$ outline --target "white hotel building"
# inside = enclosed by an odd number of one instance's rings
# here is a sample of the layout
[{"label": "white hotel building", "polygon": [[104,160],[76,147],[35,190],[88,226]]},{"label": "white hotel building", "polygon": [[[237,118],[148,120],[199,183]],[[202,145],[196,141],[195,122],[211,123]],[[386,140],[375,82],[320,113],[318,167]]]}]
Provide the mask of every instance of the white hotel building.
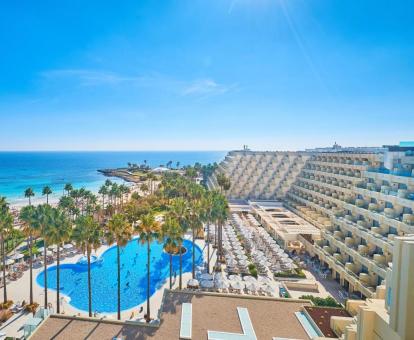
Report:
[{"label": "white hotel building", "polygon": [[[376,288],[385,280],[388,267],[393,258],[393,237],[414,234],[414,144],[402,143],[398,146],[386,146],[378,148],[342,148],[336,145],[332,148],[314,149],[301,152],[258,152],[247,150],[229,152],[217,171],[225,173],[230,179],[232,184],[227,194],[230,199],[259,200],[278,200],[283,202],[285,207],[319,229],[320,235],[311,239],[298,236],[307,251],[331,269],[333,277],[351,291],[359,292],[366,297],[375,297]],[[218,187],[214,174],[209,180],[209,187]]]}]

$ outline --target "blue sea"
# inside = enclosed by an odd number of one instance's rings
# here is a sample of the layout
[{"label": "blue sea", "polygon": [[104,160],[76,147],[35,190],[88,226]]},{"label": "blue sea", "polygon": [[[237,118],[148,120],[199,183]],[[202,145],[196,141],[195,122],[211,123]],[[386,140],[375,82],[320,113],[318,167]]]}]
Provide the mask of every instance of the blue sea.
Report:
[{"label": "blue sea", "polygon": [[127,166],[127,162],[143,164],[145,159],[150,167],[165,165],[168,161],[172,161],[174,166],[180,161],[180,166],[187,165],[192,165],[196,162],[206,164],[221,161],[227,152],[212,151],[198,152],[194,151],[178,152],[169,151],[149,152],[139,152],[0,152],[0,196],[6,196],[11,204],[21,204],[26,201],[23,193],[26,188],[32,187],[36,194],[35,198],[41,197],[42,188],[47,185],[51,187],[54,193],[51,199],[57,199],[63,192],[63,188],[66,183],[70,183],[76,188],[84,187],[96,192],[100,186],[107,178],[98,172],[98,169],[122,167]]}]

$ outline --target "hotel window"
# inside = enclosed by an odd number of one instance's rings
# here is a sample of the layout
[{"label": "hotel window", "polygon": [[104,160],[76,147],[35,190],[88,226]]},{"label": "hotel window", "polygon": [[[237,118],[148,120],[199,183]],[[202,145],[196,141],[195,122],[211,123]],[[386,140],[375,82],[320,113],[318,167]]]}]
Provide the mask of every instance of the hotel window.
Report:
[{"label": "hotel window", "polygon": [[398,233],[397,229],[395,227],[391,227],[390,225],[389,230],[389,234],[393,234],[397,235]]}]

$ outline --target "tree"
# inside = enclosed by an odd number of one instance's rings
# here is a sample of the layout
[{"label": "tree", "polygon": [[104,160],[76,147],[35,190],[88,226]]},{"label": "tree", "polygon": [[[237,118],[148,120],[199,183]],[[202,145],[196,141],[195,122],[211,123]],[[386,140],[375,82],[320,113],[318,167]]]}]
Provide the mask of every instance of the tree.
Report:
[{"label": "tree", "polygon": [[147,275],[148,273],[147,282],[147,308],[146,319],[149,323],[151,319],[150,314],[150,263],[151,243],[156,240],[160,239],[160,222],[156,221],[155,217],[153,213],[149,213],[141,217],[141,219],[136,226],[136,229],[139,235],[139,243],[147,245]]},{"label": "tree", "polygon": [[192,231],[192,277],[194,280],[195,276],[195,244],[196,236],[203,225],[202,222],[202,214],[201,205],[200,201],[196,200],[192,200],[189,205],[189,212],[188,219],[189,225]]},{"label": "tree", "polygon": [[140,186],[140,190],[145,194],[146,193],[148,193],[149,189],[148,185],[146,183],[142,183]]},{"label": "tree", "polygon": [[51,213],[51,219],[49,227],[47,230],[47,234],[46,237],[49,244],[53,244],[57,246],[57,263],[56,270],[57,268],[56,285],[56,293],[57,313],[60,314],[60,249],[63,244],[70,239],[72,229],[68,218],[64,212],[60,209],[52,208]]},{"label": "tree", "polygon": [[[173,201],[173,202],[170,208],[169,214],[176,219],[181,229],[183,234],[187,231],[188,227],[188,208],[187,201],[182,198],[178,198]],[[179,289],[182,289],[182,252],[180,247],[179,258]]]},{"label": "tree", "polygon": [[31,205],[31,197],[34,197],[35,195],[35,194],[32,188],[31,189],[30,187],[26,189],[24,193],[25,198],[28,198],[29,200],[29,205]]},{"label": "tree", "polygon": [[49,204],[49,200],[48,199],[50,194],[52,194],[52,191],[50,187],[49,186],[45,186],[42,191],[42,195],[45,196],[46,194],[46,204]]},{"label": "tree", "polygon": [[27,238],[27,242],[29,254],[29,286],[30,304],[33,304],[33,238],[37,235],[36,230],[34,224],[35,224],[34,217],[35,210],[33,206],[29,205],[30,206],[24,206],[20,211],[19,217],[22,222],[23,226],[23,233]]},{"label": "tree", "polygon": [[172,256],[178,252],[181,253],[182,249],[183,237],[183,232],[178,222],[175,218],[171,216],[167,216],[163,225],[162,226],[162,233],[164,240],[164,248],[169,255],[170,265],[169,263],[170,268],[169,283],[169,288],[172,289]]},{"label": "tree", "polygon": [[47,290],[48,292],[47,283],[47,231],[51,223],[51,207],[47,204],[41,204],[43,205],[38,205],[34,211],[33,220],[34,221],[33,225],[36,230],[36,233],[43,238],[44,244],[44,255],[43,253],[44,259],[44,309],[48,308],[48,303]]},{"label": "tree", "polygon": [[101,196],[102,194],[102,208],[105,209],[105,197],[108,193],[108,187],[106,185],[102,185],[99,190],[98,192]]},{"label": "tree", "polygon": [[5,240],[11,232],[13,228],[13,217],[9,210],[9,207],[4,198],[0,202],[0,233],[1,251],[2,255],[3,287],[3,294],[4,302],[7,302],[7,294],[6,273],[6,259]]},{"label": "tree", "polygon": [[72,184],[68,183],[66,185],[65,183],[64,190],[65,192],[66,190],[67,195],[69,195],[73,189],[73,188]]},{"label": "tree", "polygon": [[223,173],[220,173],[216,175],[218,185],[219,185],[222,192],[224,191],[225,192],[230,189],[231,185],[230,179]]},{"label": "tree", "polygon": [[218,194],[213,201],[213,213],[214,219],[218,228],[218,244],[217,259],[217,263],[221,262],[223,253],[222,248],[222,229],[228,218],[229,210],[228,203],[226,199],[222,194]]},{"label": "tree", "polygon": [[102,234],[101,229],[99,225],[90,214],[85,216],[79,216],[75,222],[76,226],[73,230],[72,237],[78,247],[80,247],[87,257],[88,271],[88,305],[89,317],[92,317],[92,299],[91,276],[91,256],[92,250],[97,250],[101,244],[100,239]]},{"label": "tree", "polygon": [[203,198],[201,203],[203,216],[203,220],[206,222],[207,226],[207,273],[209,273],[210,269],[210,224],[213,223],[213,202],[215,194],[215,192],[213,192],[207,191]]},{"label": "tree", "polygon": [[120,248],[126,246],[128,242],[132,237],[133,233],[133,228],[124,215],[120,214],[114,214],[107,224],[107,230],[105,236],[108,243],[109,244],[116,242],[117,252],[117,275],[118,287],[117,291],[118,307],[118,320],[122,319],[121,318],[121,281],[120,252]]}]

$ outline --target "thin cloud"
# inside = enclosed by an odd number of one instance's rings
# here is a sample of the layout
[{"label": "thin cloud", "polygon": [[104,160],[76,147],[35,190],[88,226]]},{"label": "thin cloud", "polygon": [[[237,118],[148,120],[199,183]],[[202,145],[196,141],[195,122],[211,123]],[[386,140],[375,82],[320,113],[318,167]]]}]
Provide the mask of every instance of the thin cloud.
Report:
[{"label": "thin cloud", "polygon": [[111,86],[126,85],[144,88],[155,88],[164,90],[168,92],[183,96],[209,97],[224,94],[235,88],[235,85],[226,85],[218,83],[210,78],[191,80],[178,80],[165,75],[156,73],[149,75],[138,76],[132,75],[126,75],[114,72],[106,71],[83,69],[58,69],[46,71],[41,73],[42,77],[47,80],[60,80],[64,81],[71,80],[75,82],[80,86]]},{"label": "thin cloud", "polygon": [[56,70],[52,70],[41,73],[41,76],[47,79],[74,79],[79,81],[80,85],[86,86],[101,85],[105,85],[118,84],[128,82],[139,82],[144,80],[144,77],[127,76],[112,72],[83,69],[58,69]]},{"label": "thin cloud", "polygon": [[199,79],[186,86],[183,91],[183,95],[188,96],[188,95],[205,96],[210,96],[224,94],[230,91],[235,86],[233,85],[229,86],[215,82],[213,79]]}]

